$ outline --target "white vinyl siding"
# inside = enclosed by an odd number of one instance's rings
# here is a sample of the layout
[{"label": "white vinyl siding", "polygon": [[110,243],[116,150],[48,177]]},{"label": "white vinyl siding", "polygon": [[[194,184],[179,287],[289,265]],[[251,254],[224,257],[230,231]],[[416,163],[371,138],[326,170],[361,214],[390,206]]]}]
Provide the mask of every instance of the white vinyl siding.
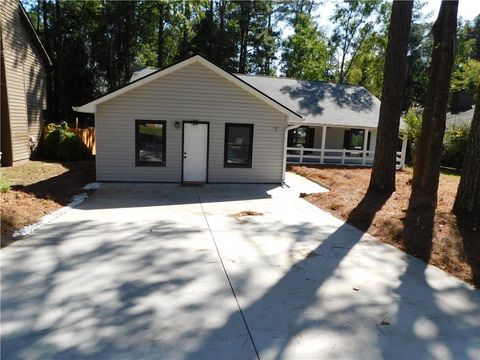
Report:
[{"label": "white vinyl siding", "polygon": [[[98,105],[96,114],[97,158],[97,177],[99,181],[131,181],[180,182],[182,171],[182,126],[177,130],[174,125],[176,121],[193,120],[210,122],[208,182],[281,182],[283,168],[282,159],[284,148],[284,131],[287,125],[286,115],[273,108],[201,64],[195,63]],[[135,167],[135,119],[150,120],[165,120],[167,128],[166,147],[166,167]],[[225,123],[241,123],[254,124],[252,164],[252,168],[224,168]]]}]

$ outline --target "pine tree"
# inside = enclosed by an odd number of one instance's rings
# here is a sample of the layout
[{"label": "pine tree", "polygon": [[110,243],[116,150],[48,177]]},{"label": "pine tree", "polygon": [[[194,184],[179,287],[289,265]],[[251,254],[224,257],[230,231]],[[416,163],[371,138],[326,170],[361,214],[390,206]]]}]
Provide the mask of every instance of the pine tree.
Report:
[{"label": "pine tree", "polygon": [[388,38],[388,43],[384,71],[384,78],[381,104],[379,118],[377,140],[375,149],[374,162],[368,191],[377,191],[391,194],[395,189],[396,151],[402,105],[402,96],[405,86],[405,82],[407,66],[407,57],[409,33],[412,15],[413,1],[397,1],[393,2]]},{"label": "pine tree", "polygon": [[458,215],[467,215],[476,220],[477,224],[480,219],[480,84],[478,84],[477,91],[477,97],[475,109],[467,144],[463,167],[463,171],[456,197],[453,209],[454,213]]},{"label": "pine tree", "polygon": [[[417,211],[422,214],[431,214],[436,207],[440,168],[440,161],[443,137],[445,131],[446,113],[455,49],[458,1],[447,1],[443,0],[441,5],[439,15],[433,26],[434,43],[430,68],[428,87],[420,136],[417,148],[412,184],[412,193],[410,199],[410,210]],[[426,219],[426,226],[431,226],[431,219]],[[421,215],[419,220],[420,224],[423,220]]]}]

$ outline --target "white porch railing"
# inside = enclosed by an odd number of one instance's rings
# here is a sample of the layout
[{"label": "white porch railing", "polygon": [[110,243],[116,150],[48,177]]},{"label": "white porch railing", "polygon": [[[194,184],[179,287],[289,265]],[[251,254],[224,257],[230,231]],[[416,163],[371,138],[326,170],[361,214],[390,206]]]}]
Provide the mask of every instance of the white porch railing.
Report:
[{"label": "white porch railing", "polygon": [[[304,147],[287,147],[287,163],[314,164],[329,164],[352,165],[373,165],[374,155],[374,151],[368,150],[357,150],[335,149],[303,148]],[[396,154],[397,165],[400,167],[404,167],[404,152],[399,150]]]}]

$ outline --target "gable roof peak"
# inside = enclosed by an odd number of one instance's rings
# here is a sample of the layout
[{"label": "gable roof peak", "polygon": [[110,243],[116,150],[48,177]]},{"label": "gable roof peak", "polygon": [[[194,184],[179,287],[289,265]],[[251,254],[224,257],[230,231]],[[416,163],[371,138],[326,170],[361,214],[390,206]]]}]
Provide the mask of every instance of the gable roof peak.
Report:
[{"label": "gable roof peak", "polygon": [[197,54],[190,57],[184,60],[161,69],[154,71],[147,75],[137,79],[114,91],[100,97],[88,103],[78,107],[71,107],[74,111],[86,113],[95,113],[98,105],[109,100],[143,85],[184,68],[195,63],[199,63],[227,80],[231,82],[287,116],[290,119],[295,119],[291,122],[302,122],[302,116],[271,97],[242,79],[234,75],[202,56]]}]

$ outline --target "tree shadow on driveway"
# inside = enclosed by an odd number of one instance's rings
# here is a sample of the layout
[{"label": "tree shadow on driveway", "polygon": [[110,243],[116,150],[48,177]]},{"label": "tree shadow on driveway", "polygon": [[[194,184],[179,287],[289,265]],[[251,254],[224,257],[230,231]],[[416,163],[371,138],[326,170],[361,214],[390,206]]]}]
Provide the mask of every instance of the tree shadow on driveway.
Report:
[{"label": "tree shadow on driveway", "polygon": [[[102,191],[98,192],[81,207],[35,235],[14,244],[1,253],[2,281],[2,358],[102,358],[247,359],[256,357],[238,307],[227,285],[211,236],[216,240],[259,355],[266,359],[326,357],[351,357],[382,358],[401,347],[403,357],[412,357],[416,348],[424,358],[431,347],[443,347],[455,357],[465,358],[476,349],[471,334],[478,333],[478,294],[462,286],[455,279],[443,286],[444,273],[418,274],[412,271],[424,266],[416,260],[346,224],[334,220],[320,227],[314,218],[322,212],[300,199],[271,200],[283,204],[281,210],[303,206],[309,217],[299,221],[284,221],[275,214],[267,214],[238,225],[228,214],[217,215],[212,211],[248,206],[270,197],[264,194],[240,196],[242,189],[222,188],[216,196],[213,188],[199,198],[197,190],[181,195],[180,204],[168,206],[174,198],[153,205],[149,185],[142,194],[128,194],[134,199],[127,208],[101,207]],[[365,199],[371,214],[361,221],[369,221],[385,199]],[[236,254],[237,247],[226,251],[238,238],[255,250]],[[422,327],[433,328],[432,323],[439,328],[435,337],[423,338]],[[429,322],[416,323],[420,309],[428,309]],[[222,222],[232,221],[230,232],[222,228]],[[399,326],[400,316],[407,321],[406,326]],[[113,191],[108,195],[118,199],[120,193]],[[256,281],[265,284],[252,287]],[[307,249],[306,253],[293,251]]]},{"label": "tree shadow on driveway", "polygon": [[[478,349],[478,335],[480,328],[479,306],[480,302],[479,293],[435,268],[429,267],[421,261],[399,251],[392,246],[380,242],[347,224],[336,227],[322,227],[308,221],[295,226],[269,224],[268,228],[253,225],[248,232],[248,243],[256,243],[250,248],[261,247],[264,233],[288,234],[293,239],[291,249],[306,243],[317,243],[297,261],[290,263],[288,269],[252,296],[250,284],[270,280],[263,273],[283,267],[284,263],[274,260],[274,252],[262,251],[262,257],[270,258],[266,267],[254,261],[238,260],[233,253],[227,255],[225,261],[228,272],[235,274],[232,282],[255,345],[258,357],[262,359],[307,358],[428,358],[447,354],[454,358],[473,358]],[[366,230],[377,212],[387,200],[386,196],[368,194],[351,214],[348,221]],[[232,324],[231,319],[210,334],[199,348],[188,355],[187,359],[197,359],[210,342]],[[236,276],[242,277],[241,268],[252,279],[243,279],[243,287],[236,284]],[[220,248],[222,253],[229,246],[226,241]],[[233,258],[237,264],[229,264]]]}]

